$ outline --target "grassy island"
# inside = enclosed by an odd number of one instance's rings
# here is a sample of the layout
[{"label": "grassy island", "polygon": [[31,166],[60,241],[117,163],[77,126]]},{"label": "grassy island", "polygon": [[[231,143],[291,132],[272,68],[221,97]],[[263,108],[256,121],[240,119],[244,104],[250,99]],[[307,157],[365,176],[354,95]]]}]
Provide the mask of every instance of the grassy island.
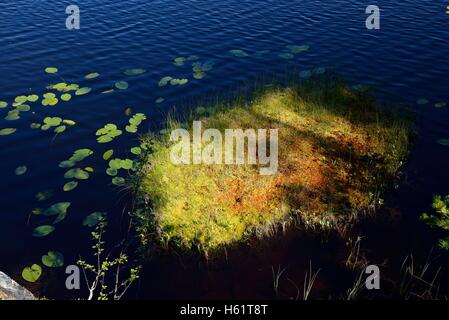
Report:
[{"label": "grassy island", "polygon": [[143,158],[144,164],[137,179],[139,197],[146,200],[143,210],[147,226],[158,231],[158,238],[165,242],[187,249],[196,248],[204,252],[245,239],[250,236],[262,236],[268,234],[279,225],[299,220],[306,226],[324,228],[341,228],[347,226],[359,216],[375,208],[380,202],[380,196],[405,160],[409,143],[410,121],[391,108],[381,109],[371,95],[363,90],[349,89],[345,84],[335,80],[322,80],[287,86],[270,86],[258,91],[249,102],[239,98],[231,105],[225,103],[209,107],[199,107],[190,120],[179,122],[170,121],[168,130],[180,127],[191,129],[192,119],[201,121],[203,130],[213,127],[222,131],[228,128],[279,128],[279,166],[276,175],[260,175],[258,165],[200,165],[196,164],[176,165],[170,161],[170,150],[173,144],[168,136],[143,138],[152,145],[152,151]]}]

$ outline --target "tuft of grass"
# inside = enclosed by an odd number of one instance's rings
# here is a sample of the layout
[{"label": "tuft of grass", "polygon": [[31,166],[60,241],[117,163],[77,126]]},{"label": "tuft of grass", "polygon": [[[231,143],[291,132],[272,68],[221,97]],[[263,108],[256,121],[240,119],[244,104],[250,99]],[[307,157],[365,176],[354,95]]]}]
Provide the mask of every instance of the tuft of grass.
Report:
[{"label": "tuft of grass", "polygon": [[[232,104],[218,103],[212,106],[198,106],[197,112],[182,121],[170,119],[167,124],[166,134],[158,137],[150,136],[143,139],[152,146],[152,152],[145,155],[144,163],[137,178],[138,197],[146,200],[142,209],[148,219],[142,219],[155,230],[158,237],[165,243],[188,249],[197,248],[204,253],[246,239],[252,235],[263,236],[271,233],[280,225],[296,219],[312,228],[344,228],[361,214],[373,209],[381,202],[379,197],[405,160],[409,144],[411,120],[393,108],[381,108],[366,91],[351,90],[341,81],[311,81],[307,83],[265,87],[257,91],[251,99],[236,98]],[[172,145],[168,138],[171,129],[182,127],[190,131],[193,119],[202,121],[202,129],[213,128],[218,129],[223,133],[225,129],[279,128],[279,166],[277,174],[272,176],[260,176],[258,165],[176,165],[170,162],[170,149]]]}]

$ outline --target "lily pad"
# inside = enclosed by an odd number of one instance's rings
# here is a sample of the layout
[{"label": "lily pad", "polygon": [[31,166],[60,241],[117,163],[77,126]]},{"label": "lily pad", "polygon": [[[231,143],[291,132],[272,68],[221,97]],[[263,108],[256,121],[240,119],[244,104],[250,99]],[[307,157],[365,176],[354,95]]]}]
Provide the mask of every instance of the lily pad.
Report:
[{"label": "lily pad", "polygon": [[125,81],[119,81],[115,83],[115,86],[117,89],[124,90],[128,89],[128,85],[129,86],[127,82]]},{"label": "lily pad", "polygon": [[46,69],[45,67],[45,72],[51,74],[57,73],[58,72],[58,68],[54,67],[47,67]]},{"label": "lily pad", "polygon": [[35,94],[32,94],[27,96],[27,100],[30,102],[36,102],[39,98],[39,96]]},{"label": "lily pad", "polygon": [[103,155],[103,159],[105,160],[109,160],[113,154],[114,153],[113,149],[108,149],[110,150],[105,151]]},{"label": "lily pad", "polygon": [[436,142],[439,144],[445,146],[449,146],[449,139],[440,139]]},{"label": "lily pad", "polygon": [[0,101],[0,108],[6,108],[8,105],[8,103],[4,101]]},{"label": "lily pad", "polygon": [[27,167],[25,166],[20,166],[15,169],[15,174],[19,176],[25,174],[27,171]]},{"label": "lily pad", "polygon": [[132,147],[134,148],[130,148],[132,149],[130,150],[132,154],[139,155],[140,155],[142,151],[140,147]]},{"label": "lily pad", "polygon": [[124,74],[128,76],[140,75],[141,74],[145,73],[146,71],[145,69],[141,69],[137,68],[135,69],[129,69],[124,71]]},{"label": "lily pad", "polygon": [[57,104],[58,102],[58,98],[56,98],[55,94],[50,92],[49,93],[45,93],[43,96],[43,99],[41,103],[44,106],[53,106]]},{"label": "lily pad", "polygon": [[436,102],[434,106],[437,108],[442,108],[446,106],[446,103],[444,102],[438,102],[437,104]]},{"label": "lily pad", "polygon": [[17,129],[15,128],[3,128],[5,129],[1,129],[0,132],[0,136],[10,135],[11,134],[15,132],[16,132]]},{"label": "lily pad", "polygon": [[68,179],[72,179],[74,178],[80,180],[85,180],[89,178],[89,173],[79,168],[74,168],[69,170],[64,174],[64,178]]},{"label": "lily pad", "polygon": [[78,96],[88,94],[91,90],[91,88],[87,87],[82,87],[84,88],[80,88],[75,91],[75,95]]},{"label": "lily pad", "polygon": [[250,56],[244,51],[239,49],[234,49],[229,51],[233,56],[238,57],[246,57]]},{"label": "lily pad", "polygon": [[78,186],[78,182],[76,181],[71,181],[67,183],[63,186],[63,190],[66,192],[70,191],[74,189]]},{"label": "lily pad", "polygon": [[99,75],[99,73],[95,73],[97,72],[93,73],[90,73],[85,76],[85,79],[93,79],[98,77]]},{"label": "lily pad", "polygon": [[72,99],[70,98],[72,97],[71,94],[67,93],[61,95],[61,100],[62,100],[66,102]]},{"label": "lily pad", "polygon": [[33,230],[32,235],[35,237],[43,237],[48,235],[54,231],[55,229],[55,227],[50,225],[43,225],[38,227],[37,227]]},{"label": "lily pad", "polygon": [[30,111],[31,107],[29,105],[25,104],[22,104],[18,106],[17,105],[16,109],[21,112],[26,112]]},{"label": "lily pad", "polygon": [[52,216],[64,214],[65,215],[67,211],[71,204],[70,202],[60,202],[54,204],[45,210],[42,214],[46,216]]},{"label": "lily pad", "polygon": [[166,86],[173,78],[171,76],[168,76],[164,77],[159,81],[158,86],[161,87]]},{"label": "lily pad", "polygon": [[115,177],[112,179],[112,183],[117,186],[123,186],[125,183],[125,179],[122,177]]},{"label": "lily pad", "polygon": [[54,268],[57,267],[62,267],[64,264],[64,258],[62,254],[58,252],[54,251],[49,251],[47,255],[42,256],[42,262],[45,266]]},{"label": "lily pad", "polygon": [[20,111],[16,109],[14,110],[10,110],[7,115],[4,119],[10,121],[14,121],[20,119]]},{"label": "lily pad", "polygon": [[62,133],[66,130],[66,126],[65,125],[61,125],[61,126],[56,127],[54,131],[54,132],[58,134]]},{"label": "lily pad", "polygon": [[112,176],[116,176],[118,172],[118,170],[114,168],[107,168],[106,171],[107,175]]},{"label": "lily pad", "polygon": [[122,131],[118,129],[116,125],[114,124],[107,124],[102,128],[98,130],[97,129],[96,135],[99,136],[96,141],[99,143],[106,143],[111,141],[116,137],[122,134]]},{"label": "lily pad", "polygon": [[83,226],[92,227],[96,226],[101,220],[103,220],[106,214],[107,213],[101,212],[95,212],[85,217],[85,218],[83,221]]},{"label": "lily pad", "polygon": [[42,269],[39,265],[35,264],[33,264],[33,265],[29,267],[25,267],[22,272],[22,278],[27,281],[30,282],[34,283],[35,282],[39,279],[42,273]]},{"label": "lily pad", "polygon": [[184,57],[178,57],[174,59],[174,65],[179,66],[183,66],[185,63],[187,59]]},{"label": "lily pad", "polygon": [[44,201],[50,199],[54,194],[55,193],[51,190],[44,190],[46,191],[38,192],[36,195],[36,199],[39,201]]}]

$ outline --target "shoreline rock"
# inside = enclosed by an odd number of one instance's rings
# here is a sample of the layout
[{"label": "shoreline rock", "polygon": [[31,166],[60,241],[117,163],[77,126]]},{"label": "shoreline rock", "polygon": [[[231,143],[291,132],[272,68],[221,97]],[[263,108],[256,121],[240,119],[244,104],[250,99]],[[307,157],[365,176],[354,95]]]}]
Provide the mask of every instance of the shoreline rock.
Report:
[{"label": "shoreline rock", "polygon": [[32,293],[28,290],[20,285],[15,281],[9,277],[4,273],[0,271],[0,300],[34,300],[36,299]]}]

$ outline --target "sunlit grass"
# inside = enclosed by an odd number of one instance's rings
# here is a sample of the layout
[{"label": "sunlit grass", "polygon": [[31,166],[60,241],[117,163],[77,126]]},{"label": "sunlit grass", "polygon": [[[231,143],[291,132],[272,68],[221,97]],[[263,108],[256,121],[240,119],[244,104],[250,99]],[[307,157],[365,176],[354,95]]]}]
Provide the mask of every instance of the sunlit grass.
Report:
[{"label": "sunlit grass", "polygon": [[233,105],[219,104],[209,107],[199,107],[200,114],[180,123],[171,120],[168,125],[169,129],[182,126],[188,129],[194,119],[202,121],[202,128],[216,128],[222,132],[228,128],[279,128],[279,169],[275,176],[260,176],[257,165],[175,165],[170,162],[170,144],[167,137],[146,137],[145,141],[153,143],[153,151],[147,155],[139,177],[139,196],[148,200],[144,210],[153,228],[159,230],[158,239],[186,249],[196,248],[204,252],[245,239],[252,235],[263,236],[271,233],[279,224],[295,220],[314,228],[342,228],[349,224],[361,214],[375,208],[379,203],[379,196],[402,164],[406,156],[409,143],[410,121],[394,112],[381,112],[375,101],[366,92],[349,90],[345,85],[337,81],[311,81],[303,85],[293,85],[259,90],[248,103],[243,99],[236,99]]}]

